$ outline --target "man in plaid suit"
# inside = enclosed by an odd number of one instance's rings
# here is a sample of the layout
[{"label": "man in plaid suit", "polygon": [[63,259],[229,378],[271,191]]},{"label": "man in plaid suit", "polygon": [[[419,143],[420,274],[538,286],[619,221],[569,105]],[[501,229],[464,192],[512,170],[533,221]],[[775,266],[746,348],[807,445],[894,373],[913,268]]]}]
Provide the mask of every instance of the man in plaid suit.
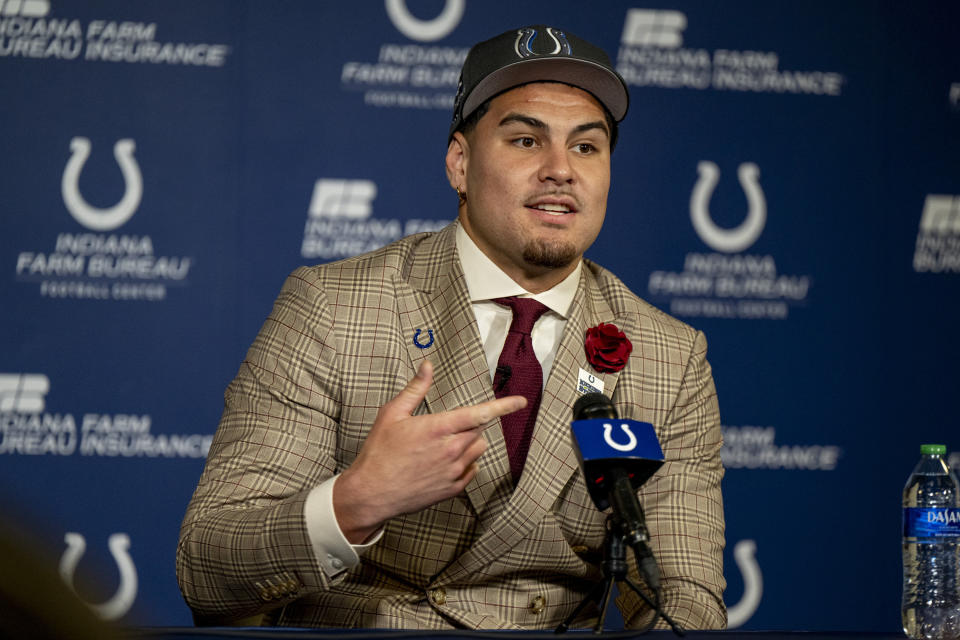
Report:
[{"label": "man in plaid suit", "polygon": [[[590,500],[570,437],[571,409],[586,382],[610,396],[621,417],[653,423],[665,455],[665,464],[638,492],[650,528],[650,545],[660,564],[664,610],[686,628],[723,628],[721,441],[717,400],[703,334],[643,302],[610,273],[582,257],[602,227],[610,178],[610,154],[629,101],[626,86],[601,50],[567,32],[541,25],[510,31],[471,48],[462,71],[446,160],[448,180],[460,197],[457,222],[437,233],[411,236],[372,253],[321,266],[295,270],[225,395],[224,413],[181,530],[176,564],[181,590],[198,620],[214,624],[258,619],[276,625],[400,628],[553,628],[567,617],[600,578],[605,517]],[[536,396],[511,395],[505,345],[518,317],[502,300],[528,299],[539,309],[533,329],[520,331],[535,351]],[[585,352],[585,335],[600,324],[613,325],[633,344],[630,352],[614,339],[614,363]],[[617,599],[628,627],[644,625],[654,614],[629,591]],[[520,448],[504,432],[512,418],[527,413],[530,427]]]}]

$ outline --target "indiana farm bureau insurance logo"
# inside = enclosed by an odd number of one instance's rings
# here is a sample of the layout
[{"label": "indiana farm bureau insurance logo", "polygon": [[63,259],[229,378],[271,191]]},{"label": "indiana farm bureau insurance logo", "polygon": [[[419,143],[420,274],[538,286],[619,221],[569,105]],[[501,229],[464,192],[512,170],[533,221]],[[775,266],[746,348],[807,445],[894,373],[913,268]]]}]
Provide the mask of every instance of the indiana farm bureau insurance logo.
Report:
[{"label": "indiana farm bureau insurance logo", "polygon": [[811,70],[787,70],[781,68],[781,56],[777,52],[720,48],[712,50],[686,45],[684,33],[688,25],[688,14],[674,10],[631,8],[626,13],[616,64],[617,69],[629,85],[637,87],[654,87],[676,89],[729,91],[778,94],[801,94],[833,97],[841,96],[846,77],[835,71]]},{"label": "indiana farm bureau insurance logo", "polygon": [[410,234],[438,230],[450,223],[446,220],[380,218],[372,216],[378,191],[376,183],[365,179],[347,179],[321,178],[315,182],[301,246],[302,258],[313,260],[332,260],[350,257],[376,249]]},{"label": "indiana farm bureau insurance logo", "polygon": [[46,399],[51,390],[51,379],[44,373],[0,373],[0,455],[48,456],[180,458],[206,458],[213,435],[199,434],[156,434],[152,432],[153,420],[149,414],[138,414],[87,412],[75,416],[73,412],[58,411],[55,405],[51,411]]},{"label": "indiana farm bureau insurance logo", "polygon": [[226,65],[231,49],[229,45],[211,42],[189,42],[170,40],[160,37],[164,31],[156,22],[129,21],[117,16],[107,19],[83,20],[67,16],[55,10],[58,6],[71,8],[70,3],[54,4],[46,0],[0,0],[0,58],[19,59],[29,62],[35,60],[96,62],[183,66],[206,68],[220,68]]},{"label": "indiana farm bureau insurance logo", "polygon": [[926,196],[920,219],[913,261],[914,271],[920,273],[960,273],[960,195],[931,194]]}]

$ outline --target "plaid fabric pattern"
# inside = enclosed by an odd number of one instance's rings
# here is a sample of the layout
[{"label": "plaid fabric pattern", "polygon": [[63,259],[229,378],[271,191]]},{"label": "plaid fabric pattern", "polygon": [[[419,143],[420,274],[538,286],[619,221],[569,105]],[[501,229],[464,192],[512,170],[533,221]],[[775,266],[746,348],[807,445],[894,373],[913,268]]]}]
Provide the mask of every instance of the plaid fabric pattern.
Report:
[{"label": "plaid fabric pattern", "polygon": [[[443,628],[555,628],[599,579],[605,516],[592,505],[577,465],[569,428],[580,368],[601,377],[621,416],[655,424],[667,462],[639,491],[663,578],[665,607],[678,623],[688,628],[724,627],[722,552],[724,543],[718,406],[703,335],[641,301],[611,274],[588,260],[542,400],[524,472],[514,490],[499,419],[484,430],[490,446],[465,494],[387,523],[382,539],[368,550],[357,567],[332,579],[319,567],[305,529],[303,503],[310,489],[352,463],[380,406],[398,393],[425,357],[435,364],[435,381],[418,412],[437,412],[494,398],[487,365],[456,253],[453,224],[440,232],[408,237],[373,253],[322,266],[298,269],[290,276],[225,396],[225,409],[197,489],[186,511],[177,552],[177,577],[188,606],[209,620],[228,620],[268,611],[271,624],[318,627]],[[585,330],[601,322],[615,323],[635,345],[627,367],[616,373],[596,374],[587,362],[584,349]],[[650,613],[638,598],[628,593],[617,601],[629,625],[641,625]],[[433,330],[434,344],[423,350],[412,341],[416,330]]]}]

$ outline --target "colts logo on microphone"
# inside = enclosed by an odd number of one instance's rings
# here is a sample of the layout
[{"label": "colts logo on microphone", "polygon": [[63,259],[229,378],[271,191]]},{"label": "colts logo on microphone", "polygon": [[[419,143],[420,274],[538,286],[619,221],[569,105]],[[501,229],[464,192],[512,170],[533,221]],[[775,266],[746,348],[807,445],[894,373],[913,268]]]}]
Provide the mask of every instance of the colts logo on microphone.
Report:
[{"label": "colts logo on microphone", "polygon": [[575,448],[589,493],[595,504],[602,510],[608,506],[606,488],[609,470],[614,466],[627,472],[634,487],[639,486],[653,475],[663,464],[664,456],[653,426],[649,423],[625,419],[596,418],[572,421],[571,427]]},{"label": "colts logo on microphone", "polygon": [[627,436],[627,440],[625,444],[621,444],[615,441],[612,436],[613,426],[611,423],[604,423],[604,441],[611,447],[619,451],[624,452],[631,451],[637,447],[637,438],[631,430],[629,424],[625,423],[621,423],[620,427]]},{"label": "colts logo on microphone", "polygon": [[605,458],[635,458],[658,461],[662,461],[664,457],[653,426],[649,423],[630,420],[601,418],[572,421],[571,426],[576,443],[585,460]]}]

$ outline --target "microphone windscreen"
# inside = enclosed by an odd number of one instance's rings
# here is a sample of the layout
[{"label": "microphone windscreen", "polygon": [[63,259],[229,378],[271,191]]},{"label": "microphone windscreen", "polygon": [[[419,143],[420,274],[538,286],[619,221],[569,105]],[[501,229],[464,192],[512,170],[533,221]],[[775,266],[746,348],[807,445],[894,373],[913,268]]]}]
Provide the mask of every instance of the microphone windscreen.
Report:
[{"label": "microphone windscreen", "polygon": [[594,392],[582,395],[575,403],[573,407],[573,420],[582,420],[600,418],[608,418],[617,419],[617,412],[611,400],[601,393]]}]

